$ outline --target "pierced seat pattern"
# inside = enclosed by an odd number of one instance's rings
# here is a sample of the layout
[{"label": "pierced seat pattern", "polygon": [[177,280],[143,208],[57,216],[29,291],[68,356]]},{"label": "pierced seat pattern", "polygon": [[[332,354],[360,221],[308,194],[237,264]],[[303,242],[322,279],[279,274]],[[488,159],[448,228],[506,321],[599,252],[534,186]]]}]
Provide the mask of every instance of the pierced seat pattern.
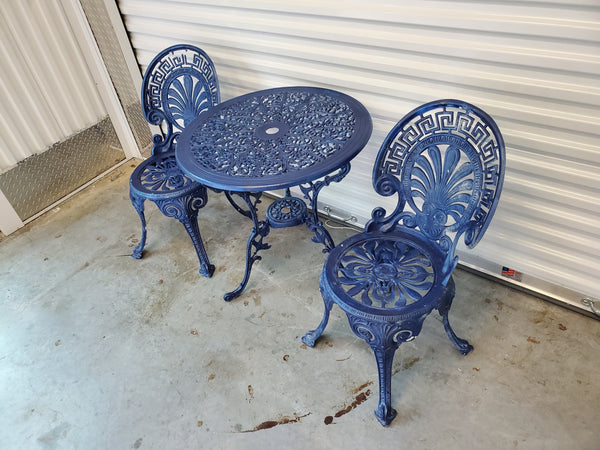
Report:
[{"label": "pierced seat pattern", "polygon": [[378,195],[397,197],[396,207],[389,215],[381,206],[374,209],[364,231],[349,238],[333,249],[327,259],[320,278],[320,287],[325,306],[324,316],[319,326],[303,336],[303,342],[312,347],[327,325],[330,311],[335,302],[346,313],[352,330],[369,344],[375,354],[379,376],[379,402],[375,415],[382,425],[388,426],[397,414],[391,406],[391,378],[394,353],[401,343],[412,340],[420,333],[425,318],[434,310],[438,310],[449,338],[463,355],[474,349],[467,341],[458,337],[450,325],[448,315],[455,293],[455,285],[451,275],[458,261],[455,250],[461,238],[468,248],[473,248],[482,237],[495,211],[503,183],[505,160],[503,139],[494,121],[479,108],[459,100],[440,100],[423,105],[409,113],[391,130],[381,147],[374,165],[373,184]]},{"label": "pierced seat pattern", "polygon": [[197,221],[198,211],[207,203],[207,188],[184,174],[177,164],[174,152],[177,139],[183,128],[202,112],[220,102],[220,92],[215,68],[209,57],[200,49],[190,45],[175,45],[164,50],[155,57],[146,70],[142,86],[142,107],[145,117],[151,124],[161,126],[165,134],[156,134],[153,138],[152,155],[136,168],[130,177],[130,198],[142,222],[142,235],[139,245],[133,250],[132,258],[141,259],[146,241],[146,223],[144,213],[144,203],[146,199],[153,200],[164,215],[175,218],[183,224],[193,243],[200,263],[200,273],[208,277],[212,276],[214,269],[205,251]]}]

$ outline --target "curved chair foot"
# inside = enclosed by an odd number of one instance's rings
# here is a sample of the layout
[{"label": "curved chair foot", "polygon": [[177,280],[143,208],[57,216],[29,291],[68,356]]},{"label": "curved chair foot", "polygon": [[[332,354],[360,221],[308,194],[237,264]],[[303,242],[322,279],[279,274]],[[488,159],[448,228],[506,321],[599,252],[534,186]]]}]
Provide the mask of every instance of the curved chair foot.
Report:
[{"label": "curved chair foot", "polygon": [[138,246],[134,248],[134,250],[131,255],[132,258],[137,259],[141,259],[143,255],[142,249],[138,248],[140,247],[138,244]]},{"label": "curved chair foot", "polygon": [[376,417],[381,424],[385,427],[389,426],[397,414],[396,410],[392,408],[388,409],[385,404],[380,404],[374,412]]},{"label": "curved chair foot", "polygon": [[442,315],[444,327],[446,332],[448,336],[451,341],[460,352],[464,355],[466,355],[472,351],[473,347],[467,340],[460,338],[456,335],[449,322],[448,314]]},{"label": "curved chair foot", "polygon": [[316,330],[311,330],[306,333],[301,339],[303,343],[309,347],[314,347],[314,345],[321,333],[317,333]]},{"label": "curved chair foot", "polygon": [[207,264],[209,265],[205,268],[201,266],[198,273],[205,277],[209,278],[213,275],[215,270],[215,266],[211,264]]},{"label": "curved chair foot", "polygon": [[146,239],[146,224],[144,212],[144,203],[145,199],[141,197],[136,196],[133,192],[130,191],[130,199],[140,218],[142,226],[142,234],[140,242],[134,249],[131,255],[133,259],[141,259],[143,255],[143,250],[145,245]]},{"label": "curved chair foot", "polygon": [[328,322],[331,309],[333,305],[333,301],[325,298],[327,297],[323,295],[324,307],[325,305],[324,314],[322,320],[316,329],[307,332],[301,339],[304,344],[310,347],[314,347],[316,340],[320,337],[324,330]]}]

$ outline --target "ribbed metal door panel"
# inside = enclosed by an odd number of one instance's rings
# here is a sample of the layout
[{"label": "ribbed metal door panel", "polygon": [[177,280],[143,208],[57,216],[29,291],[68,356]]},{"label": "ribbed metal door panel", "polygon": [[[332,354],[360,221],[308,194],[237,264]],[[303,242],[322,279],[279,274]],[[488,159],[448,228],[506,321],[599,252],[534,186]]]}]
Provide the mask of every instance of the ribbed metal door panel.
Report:
[{"label": "ribbed metal door panel", "polygon": [[46,150],[52,145],[101,120],[107,113],[88,68],[59,2],[38,1],[32,2],[0,2],[0,55],[3,71],[0,82],[2,120],[0,124],[0,173],[28,157]]}]

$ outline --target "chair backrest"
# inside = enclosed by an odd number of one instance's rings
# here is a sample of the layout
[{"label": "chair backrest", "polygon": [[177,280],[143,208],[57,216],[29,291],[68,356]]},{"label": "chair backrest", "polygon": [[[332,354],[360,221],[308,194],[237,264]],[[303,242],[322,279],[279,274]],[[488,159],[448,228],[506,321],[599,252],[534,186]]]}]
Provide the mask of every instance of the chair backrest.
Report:
[{"label": "chair backrest", "polygon": [[151,124],[166,126],[166,136],[154,135],[154,141],[153,154],[171,150],[172,145],[185,126],[204,111],[220,102],[220,91],[216,71],[213,63],[206,53],[200,49],[191,45],[181,44],[167,48],[158,54],[149,65],[144,76],[141,93],[143,114]]},{"label": "chair backrest", "polygon": [[460,100],[439,100],[422,105],[408,114],[396,124],[383,142],[374,165],[373,182],[376,191],[383,196],[398,194],[398,202],[395,211],[387,216],[385,210],[377,207],[373,212],[372,220],[367,224],[367,231],[376,230],[388,231],[400,226],[417,229],[430,240],[438,243],[448,256],[445,269],[451,271],[457,263],[453,253],[462,234],[466,245],[471,248],[477,244],[485,232],[497,206],[504,178],[505,158],[504,142],[501,133],[492,118],[479,108]]}]

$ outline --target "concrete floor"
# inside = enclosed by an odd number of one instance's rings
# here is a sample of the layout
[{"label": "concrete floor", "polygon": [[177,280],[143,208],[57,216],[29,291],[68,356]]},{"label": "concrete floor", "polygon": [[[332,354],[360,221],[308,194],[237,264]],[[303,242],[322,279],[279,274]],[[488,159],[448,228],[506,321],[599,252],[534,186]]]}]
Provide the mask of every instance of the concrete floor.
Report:
[{"label": "concrete floor", "polygon": [[[261,449],[406,448],[429,449],[600,449],[600,322],[460,270],[455,275],[458,294],[451,314],[456,331],[476,347],[466,358],[460,355],[446,338],[441,321],[430,315],[419,338],[402,346],[396,354],[392,386],[393,404],[399,415],[387,430],[373,416],[377,401],[377,379],[375,361],[368,346],[353,335],[339,308],[334,308],[328,328],[313,350],[304,346],[299,338],[321,320],[322,306],[317,280],[325,257],[304,227],[273,231],[268,240],[273,246],[255,267],[245,294],[229,304],[221,296],[240,282],[249,222],[230,208],[222,195],[212,195],[200,221],[207,250],[217,268],[212,280],[199,276],[197,259],[185,231],[177,221],[163,217],[153,204],[148,203],[148,245],[142,261],[128,257],[140,234],[139,220],[128,199],[128,178],[133,166],[128,163],[66,202],[0,242],[0,448],[5,449]],[[351,231],[334,229],[337,240]]]}]

